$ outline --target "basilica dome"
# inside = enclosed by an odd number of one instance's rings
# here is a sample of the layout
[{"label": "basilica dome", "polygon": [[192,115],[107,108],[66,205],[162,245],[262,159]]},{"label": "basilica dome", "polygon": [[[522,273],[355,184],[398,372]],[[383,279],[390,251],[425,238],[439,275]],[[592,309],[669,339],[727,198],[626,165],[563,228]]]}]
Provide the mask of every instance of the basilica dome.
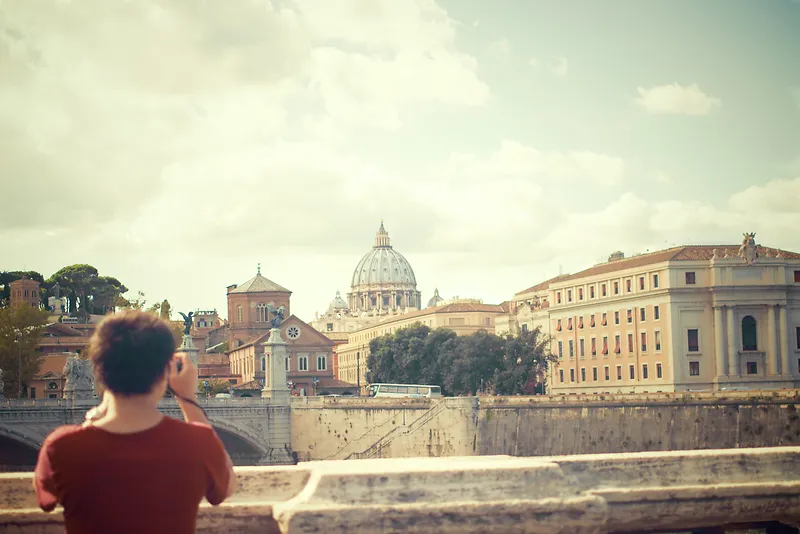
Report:
[{"label": "basilica dome", "polygon": [[354,270],[351,282],[351,291],[348,295],[350,309],[369,310],[374,308],[383,309],[389,308],[393,309],[411,307],[419,309],[419,293],[416,289],[416,280],[414,272],[409,262],[403,255],[392,248],[388,233],[381,222],[372,250],[363,256]]},{"label": "basilica dome", "polygon": [[337,291],[335,298],[331,302],[328,309],[330,311],[335,311],[346,310],[348,307],[346,302],[342,299],[339,291]]}]

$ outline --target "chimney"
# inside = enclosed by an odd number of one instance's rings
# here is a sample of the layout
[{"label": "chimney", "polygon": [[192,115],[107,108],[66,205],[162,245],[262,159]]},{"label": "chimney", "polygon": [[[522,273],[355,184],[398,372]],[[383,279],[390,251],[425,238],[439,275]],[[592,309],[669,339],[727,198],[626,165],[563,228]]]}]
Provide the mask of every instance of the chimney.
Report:
[{"label": "chimney", "polygon": [[238,286],[237,284],[234,284],[227,286],[227,292],[228,294],[233,290],[237,288]]}]

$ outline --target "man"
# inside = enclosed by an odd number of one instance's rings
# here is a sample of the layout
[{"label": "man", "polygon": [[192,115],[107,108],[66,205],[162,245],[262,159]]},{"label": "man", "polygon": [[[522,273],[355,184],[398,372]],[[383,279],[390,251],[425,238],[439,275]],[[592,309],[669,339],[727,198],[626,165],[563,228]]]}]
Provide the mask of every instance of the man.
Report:
[{"label": "man", "polygon": [[[52,511],[58,503],[63,506],[67,533],[194,533],[199,504],[204,497],[215,506],[233,493],[237,482],[231,460],[200,407],[193,400],[197,385],[197,369],[184,353],[175,354],[175,340],[168,324],[153,314],[136,311],[127,311],[107,317],[98,327],[89,344],[89,356],[93,360],[96,379],[105,389],[102,403],[83,425],[68,425],[57,428],[44,441],[35,471],[34,484],[39,504],[44,511]],[[186,422],[163,416],[156,406],[164,396],[168,386],[172,389]]]}]

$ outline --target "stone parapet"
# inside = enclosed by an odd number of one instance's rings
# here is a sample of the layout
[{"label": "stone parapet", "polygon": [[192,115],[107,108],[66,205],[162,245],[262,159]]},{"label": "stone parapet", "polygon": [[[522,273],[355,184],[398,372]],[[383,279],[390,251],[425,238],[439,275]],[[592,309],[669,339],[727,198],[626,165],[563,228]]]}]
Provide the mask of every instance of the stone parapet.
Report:
[{"label": "stone parapet", "polygon": [[[800,519],[800,447],[666,452],[526,458],[502,456],[308,462],[297,466],[237,467],[240,487],[235,496],[220,507],[201,506],[197,532],[283,533],[288,534],[331,532],[364,533],[615,533],[674,532],[735,525],[737,529],[777,522],[798,527]],[[47,514],[36,509],[30,473],[0,475],[0,528],[21,533],[64,532],[61,513]]]}]

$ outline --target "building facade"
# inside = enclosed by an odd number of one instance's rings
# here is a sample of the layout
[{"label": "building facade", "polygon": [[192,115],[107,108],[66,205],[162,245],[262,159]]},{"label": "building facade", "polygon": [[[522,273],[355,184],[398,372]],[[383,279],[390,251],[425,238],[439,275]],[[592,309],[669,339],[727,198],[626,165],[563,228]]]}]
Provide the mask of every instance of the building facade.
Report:
[{"label": "building facade", "polygon": [[271,316],[269,310],[271,306],[275,309],[285,306],[284,317],[288,317],[290,313],[290,301],[291,291],[269,280],[261,275],[260,264],[256,276],[241,285],[232,285],[227,287],[228,321],[228,346],[229,350],[239,347],[268,332],[270,327]]},{"label": "building facade", "polygon": [[38,309],[41,303],[40,290],[40,285],[38,281],[23,277],[23,278],[13,281],[9,283],[10,295],[10,305],[27,305]]},{"label": "building facade", "polygon": [[454,330],[458,335],[469,335],[480,330],[485,330],[491,333],[495,332],[495,320],[499,317],[507,315],[507,305],[495,305],[483,304],[479,299],[453,299],[449,301],[438,301],[431,307],[396,316],[390,316],[379,322],[365,327],[348,335],[348,342],[337,347],[339,380],[359,385],[362,394],[367,391],[367,359],[369,355],[369,344],[371,340],[382,335],[391,334],[402,328],[418,323],[434,329],[443,327]]},{"label": "building facade", "polygon": [[538,311],[517,299],[515,316],[511,321],[529,328],[546,322],[552,337],[551,350],[559,359],[549,374],[549,389],[551,393],[651,392],[790,388],[800,386],[800,254],[756,245],[752,235],[746,235],[743,245],[704,246],[684,246],[627,258],[616,252],[609,261],[572,275],[556,278],[538,286],[539,297],[547,296],[547,307]]}]

